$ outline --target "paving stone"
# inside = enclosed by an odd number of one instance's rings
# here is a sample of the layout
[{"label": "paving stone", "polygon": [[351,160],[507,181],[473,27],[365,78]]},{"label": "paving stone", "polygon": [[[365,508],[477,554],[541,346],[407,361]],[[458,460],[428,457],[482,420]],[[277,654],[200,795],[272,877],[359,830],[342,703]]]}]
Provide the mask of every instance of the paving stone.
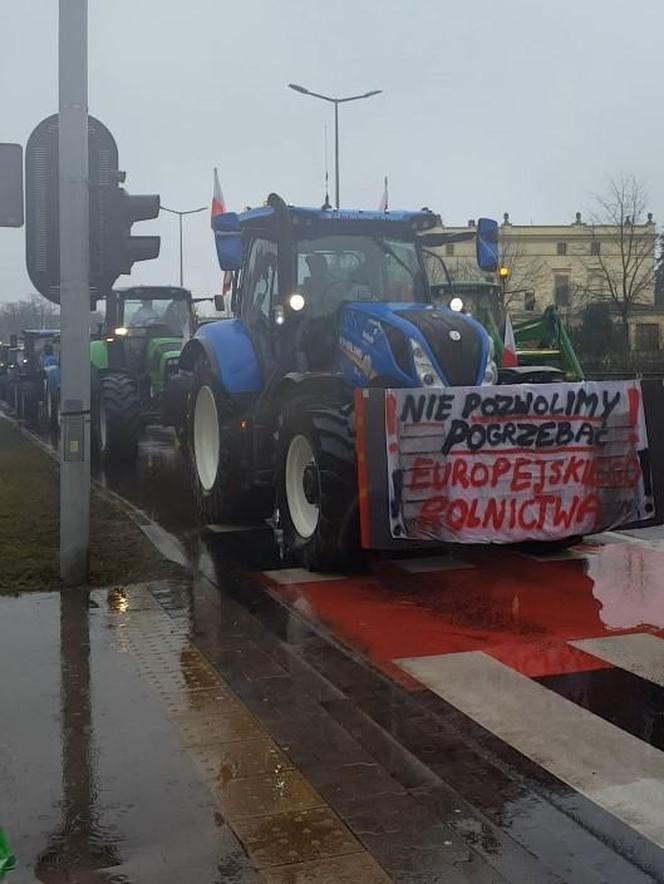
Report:
[{"label": "paving stone", "polygon": [[212,766],[210,770],[212,780],[217,788],[233,780],[269,774],[279,771],[284,771],[292,768],[292,761],[268,738],[225,744],[218,747],[215,754],[207,753]]},{"label": "paving stone", "polygon": [[342,855],[361,851],[360,845],[334,813],[325,807],[304,811],[240,820],[234,825],[235,831],[255,865],[259,868],[297,863],[322,857]]},{"label": "paving stone", "polygon": [[245,818],[308,810],[323,804],[321,798],[302,775],[294,770],[276,769],[269,774],[232,780],[214,789],[214,795],[225,818],[232,823]]},{"label": "paving stone", "polygon": [[335,767],[327,766],[315,769],[307,769],[307,776],[322,796],[342,818],[346,819],[355,812],[359,801],[363,806],[372,799],[381,801],[381,796],[390,795],[405,795],[405,790],[376,764],[352,764]]},{"label": "paving stone", "polygon": [[392,880],[382,868],[366,853],[361,853],[266,869],[262,870],[262,876],[266,884],[360,884],[389,884]]}]

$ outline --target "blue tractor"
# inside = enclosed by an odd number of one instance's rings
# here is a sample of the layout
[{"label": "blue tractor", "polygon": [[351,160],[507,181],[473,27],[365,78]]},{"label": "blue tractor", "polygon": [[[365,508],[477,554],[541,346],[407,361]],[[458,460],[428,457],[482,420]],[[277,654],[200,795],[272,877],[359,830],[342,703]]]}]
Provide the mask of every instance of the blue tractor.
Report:
[{"label": "blue tractor", "polygon": [[[421,249],[439,218],[430,211],[387,213],[293,207],[272,193],[264,206],[241,214],[227,213],[214,220],[220,266],[233,274],[232,318],[203,325],[182,350],[179,374],[172,388],[171,415],[185,448],[198,512],[203,523],[236,522],[275,516],[289,558],[313,570],[336,571],[349,567],[359,547],[354,415],[354,390],[374,386],[393,388],[493,384],[497,378],[491,338],[472,317],[432,304]],[[496,271],[496,223],[483,218],[476,233],[478,261],[483,270]]]}]

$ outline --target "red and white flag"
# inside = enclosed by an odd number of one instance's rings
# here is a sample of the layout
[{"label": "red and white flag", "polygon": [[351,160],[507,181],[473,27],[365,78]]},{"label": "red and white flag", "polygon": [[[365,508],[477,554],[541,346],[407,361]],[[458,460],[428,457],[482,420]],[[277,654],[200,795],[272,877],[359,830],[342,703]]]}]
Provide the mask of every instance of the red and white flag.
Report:
[{"label": "red and white flag", "polygon": [[509,311],[506,314],[502,360],[502,367],[507,368],[514,367],[518,365],[516,346],[514,333]]},{"label": "red and white flag", "polygon": [[[219,179],[217,168],[215,166],[214,173],[213,195],[211,206],[211,221],[220,214],[224,214],[227,210],[225,199]],[[232,291],[233,279],[233,273],[229,271],[225,271],[223,279],[222,294],[227,295]]]},{"label": "red and white flag", "polygon": [[214,181],[213,194],[211,208],[211,218],[213,219],[218,215],[225,213],[227,211],[225,199],[220,184],[217,167],[214,167]]},{"label": "red and white flag", "polygon": [[379,204],[378,211],[381,212],[386,213],[389,207],[388,186],[388,180],[387,175],[384,179],[384,191],[381,199]]}]

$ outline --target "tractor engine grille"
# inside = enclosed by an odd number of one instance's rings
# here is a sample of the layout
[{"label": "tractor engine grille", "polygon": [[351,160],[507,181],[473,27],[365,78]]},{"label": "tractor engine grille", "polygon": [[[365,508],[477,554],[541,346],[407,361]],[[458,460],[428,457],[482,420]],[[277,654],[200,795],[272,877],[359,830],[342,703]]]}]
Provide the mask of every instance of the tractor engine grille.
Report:
[{"label": "tractor engine grille", "polygon": [[425,337],[448,384],[452,386],[471,386],[477,382],[482,356],[482,340],[476,327],[463,316],[440,311],[414,309],[405,311],[398,311],[399,316],[416,327]]}]

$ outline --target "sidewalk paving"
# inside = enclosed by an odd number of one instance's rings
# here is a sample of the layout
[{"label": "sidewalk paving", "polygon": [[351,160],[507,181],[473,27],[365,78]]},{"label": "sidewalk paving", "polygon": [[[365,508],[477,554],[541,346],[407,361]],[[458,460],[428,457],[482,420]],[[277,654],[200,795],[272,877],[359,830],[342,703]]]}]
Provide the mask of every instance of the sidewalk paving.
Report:
[{"label": "sidewalk paving", "polygon": [[0,816],[19,866],[7,879],[12,882],[96,882],[162,884],[188,881],[226,884],[320,882],[379,884],[390,880],[274,742],[261,725],[188,640],[186,622],[171,618],[149,592],[160,585],[88,592],[32,593],[13,598],[0,597],[0,647],[2,727],[0,733]]},{"label": "sidewalk paving", "polygon": [[0,421],[0,538],[0,673],[0,821],[18,865],[6,875],[8,883],[104,884],[251,884],[262,881],[274,884],[383,883],[391,880],[190,640],[188,621],[164,610],[157,598],[191,593],[191,578],[185,571],[163,561],[128,518],[105,501],[96,500],[93,551],[96,578],[111,577],[108,588],[59,591],[57,576],[55,502],[57,498],[56,464],[5,420]]}]

